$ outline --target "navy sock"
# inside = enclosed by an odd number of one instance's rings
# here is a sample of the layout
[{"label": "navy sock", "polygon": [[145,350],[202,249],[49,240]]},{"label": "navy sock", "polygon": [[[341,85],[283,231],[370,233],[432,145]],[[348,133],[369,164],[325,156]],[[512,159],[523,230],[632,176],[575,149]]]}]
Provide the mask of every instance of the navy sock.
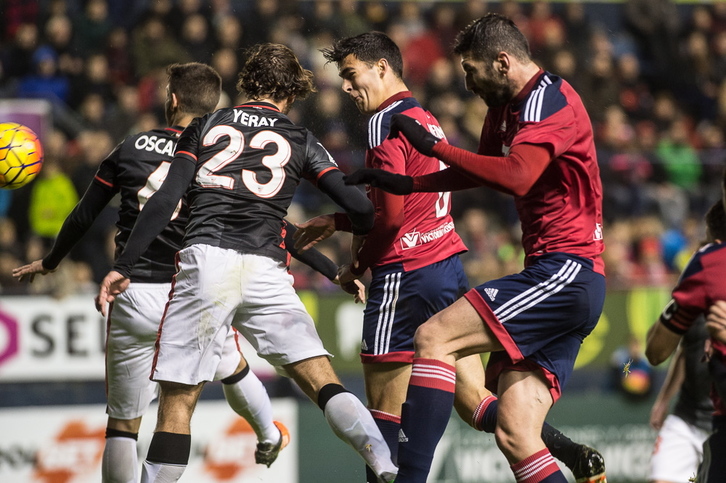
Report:
[{"label": "navy sock", "polygon": [[489,433],[494,433],[497,421],[497,416],[498,400],[496,396],[490,395],[483,399],[474,413],[473,418],[473,426],[477,429]]},{"label": "navy sock", "polygon": [[[379,411],[375,410],[371,410],[375,422],[382,434],[391,452],[391,458],[394,463],[397,463],[398,447],[398,438],[401,425],[400,421],[400,417]],[[366,471],[367,483],[377,483],[377,476],[370,467],[366,466]]]},{"label": "navy sock", "polygon": [[398,454],[399,472],[395,483],[418,483],[426,481],[431,465],[435,449],[446,428],[454,402],[455,368],[441,361],[431,359],[415,358],[406,401],[402,407],[401,430],[399,434],[399,443]]}]

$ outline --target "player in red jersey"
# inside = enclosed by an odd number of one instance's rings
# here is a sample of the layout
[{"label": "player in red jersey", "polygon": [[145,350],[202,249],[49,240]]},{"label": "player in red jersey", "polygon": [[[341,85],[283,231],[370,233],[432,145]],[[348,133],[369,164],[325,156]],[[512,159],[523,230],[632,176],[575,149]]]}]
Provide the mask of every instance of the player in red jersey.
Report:
[{"label": "player in red jersey", "polygon": [[[450,213],[450,192],[416,193],[401,197],[374,188],[368,193],[376,209],[374,227],[368,234],[357,255],[357,263],[345,267],[340,276],[345,280],[360,276],[370,267],[372,276],[369,300],[365,310],[361,353],[368,406],[390,446],[394,460],[397,454],[401,409],[410,377],[414,351],[413,340],[416,329],[429,318],[455,301],[469,288],[457,254],[467,250],[456,232]],[[444,134],[437,120],[416,101],[402,79],[403,64],[399,47],[388,37],[378,31],[337,40],[332,47],[322,51],[327,60],[336,64],[342,79],[342,88],[351,98],[362,113],[370,115],[367,135],[366,166],[400,174],[419,175],[434,173],[446,168],[443,163],[414,149],[406,138],[388,138],[392,116],[401,113],[416,119],[439,137]],[[484,375],[479,357],[475,355],[457,361],[456,408],[463,420],[479,430],[493,431],[497,405],[496,400],[484,387]],[[601,472],[602,456],[591,448],[574,443],[548,424],[542,434],[556,453],[572,470],[578,479]],[[338,229],[350,231],[342,214],[319,216],[300,225],[296,247],[309,247]]]},{"label": "player in red jersey", "polygon": [[[684,335],[692,326],[700,315],[708,314],[707,326],[712,333],[718,335],[718,329],[714,322],[720,312],[716,302],[726,300],[726,286],[723,282],[723,275],[726,270],[726,215],[722,202],[718,201],[710,209],[706,215],[707,239],[708,243],[696,252],[682,273],[678,282],[672,293],[672,298],[657,321],[648,332],[645,352],[650,363],[654,365],[661,364],[674,352]],[[714,410],[712,422],[713,431],[704,444],[704,455],[697,477],[698,483],[714,483],[726,481],[726,461],[722,456],[726,450],[726,369],[726,340],[721,336],[710,338],[709,367],[713,383],[711,394]]]},{"label": "player in red jersey", "polygon": [[138,257],[172,215],[177,202],[186,194],[190,212],[172,292],[160,327],[151,379],[160,382],[159,420],[143,467],[142,482],[176,481],[185,470],[191,447],[190,422],[200,391],[219,363],[220,343],[232,326],[241,332],[255,348],[259,355],[291,376],[310,399],[317,402],[336,435],[352,446],[381,479],[389,481],[397,474],[389,450],[371,416],[359,400],[342,386],[333,370],[313,322],[292,286],[292,276],[288,273],[284,218],[299,182],[306,177],[345,209],[356,234],[365,234],[373,224],[373,207],[359,190],[343,185],[343,176],[331,156],[308,130],[293,123],[286,115],[297,98],[303,98],[313,90],[312,73],[301,66],[291,49],[278,44],[261,44],[251,48],[239,77],[238,88],[249,100],[240,106],[225,108],[195,119],[182,133],[166,180],[141,212],[124,250],[101,285],[98,299],[111,301],[128,286],[128,276]]},{"label": "player in red jersey", "polygon": [[[545,417],[567,381],[582,340],[593,330],[601,313],[605,292],[601,210],[602,194],[590,120],[578,96],[566,81],[540,69],[531,59],[526,38],[510,20],[493,13],[473,22],[458,35],[455,52],[460,54],[468,89],[481,97],[489,106],[477,154],[451,146],[413,119],[400,114],[392,117],[391,136],[404,135],[417,150],[442,160],[451,168],[424,176],[405,176],[374,169],[360,170],[346,181],[352,184],[367,183],[396,194],[463,189],[482,185],[514,195],[522,226],[526,261],[523,272],[479,285],[447,309],[436,314],[418,329],[415,339],[416,351],[406,402],[403,407],[398,483],[425,482],[434,449],[444,430],[454,395],[457,359],[476,353],[491,352],[487,370],[487,385],[499,398],[495,437],[519,482],[566,482],[540,436]],[[605,481],[604,472],[589,481]]]}]

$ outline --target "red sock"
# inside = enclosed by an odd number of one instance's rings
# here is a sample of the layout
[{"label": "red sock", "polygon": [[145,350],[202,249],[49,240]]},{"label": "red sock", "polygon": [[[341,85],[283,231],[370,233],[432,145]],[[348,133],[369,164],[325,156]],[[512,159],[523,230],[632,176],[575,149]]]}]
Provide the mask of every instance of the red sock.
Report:
[{"label": "red sock", "polygon": [[566,483],[567,481],[548,449],[545,448],[519,462],[510,466],[518,483]]}]

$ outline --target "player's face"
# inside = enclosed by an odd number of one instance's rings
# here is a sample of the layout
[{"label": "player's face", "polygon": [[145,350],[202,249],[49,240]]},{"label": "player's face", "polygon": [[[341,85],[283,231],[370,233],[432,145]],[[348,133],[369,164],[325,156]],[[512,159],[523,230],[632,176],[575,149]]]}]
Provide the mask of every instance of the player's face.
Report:
[{"label": "player's face", "polygon": [[495,107],[504,105],[510,101],[513,97],[513,90],[509,83],[508,78],[499,71],[496,67],[500,63],[496,62],[489,63],[486,61],[473,58],[470,52],[466,52],[461,55],[461,64],[465,74],[465,85],[468,90],[482,98],[489,107]]},{"label": "player's face", "polygon": [[385,94],[383,78],[383,73],[379,65],[375,63],[371,66],[360,60],[351,54],[344,59],[339,68],[339,74],[343,81],[342,87],[343,91],[351,97],[360,111],[365,114],[372,114],[388,98]]}]

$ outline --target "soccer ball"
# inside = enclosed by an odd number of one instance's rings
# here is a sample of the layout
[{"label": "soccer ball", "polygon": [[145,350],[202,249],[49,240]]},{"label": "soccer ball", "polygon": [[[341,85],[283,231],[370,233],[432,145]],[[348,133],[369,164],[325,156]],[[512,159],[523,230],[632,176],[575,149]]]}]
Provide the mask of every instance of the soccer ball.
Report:
[{"label": "soccer ball", "polygon": [[17,189],[27,184],[34,179],[41,169],[43,162],[43,150],[37,135],[29,128],[20,124],[7,122],[9,123],[0,123],[0,189]]}]

